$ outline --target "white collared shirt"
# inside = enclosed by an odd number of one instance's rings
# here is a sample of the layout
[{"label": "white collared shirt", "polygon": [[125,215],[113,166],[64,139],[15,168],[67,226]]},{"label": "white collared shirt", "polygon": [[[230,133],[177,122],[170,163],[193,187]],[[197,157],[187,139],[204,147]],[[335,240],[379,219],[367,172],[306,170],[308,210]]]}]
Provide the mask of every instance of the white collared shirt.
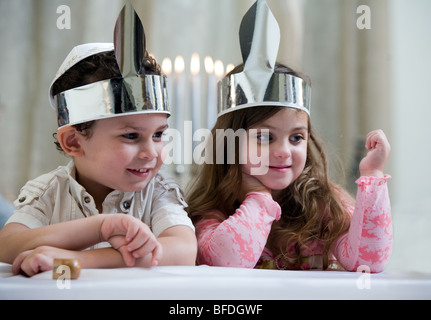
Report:
[{"label": "white collared shirt", "polygon": [[[99,214],[92,196],[75,180],[75,167],[72,160],[67,166],[60,166],[55,170],[30,181],[21,189],[20,194],[15,203],[16,210],[6,223],[20,223],[32,229],[48,225],[87,217]],[[171,227],[181,225],[187,226],[194,230],[194,227],[185,210],[186,204],[179,186],[174,180],[158,173],[149,183],[145,189],[135,192],[127,192],[113,191],[107,196],[102,205],[104,214],[113,214],[117,213],[130,214],[147,224],[157,238],[165,230]],[[104,247],[107,243],[93,247]]]}]

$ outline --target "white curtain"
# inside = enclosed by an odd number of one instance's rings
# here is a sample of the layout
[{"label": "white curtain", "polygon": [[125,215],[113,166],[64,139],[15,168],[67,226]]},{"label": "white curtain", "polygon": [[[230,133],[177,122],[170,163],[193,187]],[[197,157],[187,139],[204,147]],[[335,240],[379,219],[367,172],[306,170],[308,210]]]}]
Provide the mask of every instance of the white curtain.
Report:
[{"label": "white curtain", "polygon": [[[52,135],[56,130],[56,117],[48,102],[48,89],[53,78],[63,60],[74,45],[86,42],[112,42],[113,24],[122,4],[115,0],[75,0],[71,1],[51,0],[0,0],[0,39],[1,45],[0,78],[0,191],[7,199],[13,199],[18,193],[21,186],[28,180],[53,169],[68,161],[65,157],[55,150]],[[62,5],[67,5],[71,11],[71,29],[57,29],[57,19],[62,15],[57,13],[57,8]]]},{"label": "white curtain", "polygon": [[[333,161],[333,175],[348,186],[351,191],[355,190],[355,180],[360,159],[364,154],[365,137],[370,130],[383,129],[387,135],[391,135],[390,106],[389,47],[388,1],[384,0],[307,0],[304,15],[306,16],[304,28],[304,71],[311,77],[313,84],[312,121],[328,146],[330,157]],[[370,10],[371,29],[359,29],[356,22],[361,19],[363,13],[357,8],[365,4]],[[337,165],[337,159],[344,168],[344,174]]]},{"label": "white curtain", "polygon": [[[56,130],[55,112],[50,108],[48,100],[48,88],[58,68],[73,46],[88,42],[111,42],[115,22],[124,2],[120,0],[0,0],[0,38],[2,51],[0,63],[0,193],[10,199],[15,199],[20,188],[26,181],[66,163],[68,159],[56,150],[53,141],[52,135]],[[209,56],[227,63],[237,64],[241,62],[238,34],[241,18],[255,0],[134,0],[132,2],[143,21],[147,37],[147,48],[161,62],[164,57],[175,58],[178,54],[186,58],[186,68],[192,54],[197,51],[201,58]],[[267,0],[280,24],[284,38],[281,44],[280,56],[295,66],[299,66],[301,59],[301,9],[298,0]],[[58,19],[62,25],[63,11],[56,12],[58,8],[64,5],[70,8],[70,29],[58,29]],[[298,44],[292,47],[291,42]]]},{"label": "white curtain", "polygon": [[[428,183],[431,178],[429,167],[430,150],[428,138],[431,134],[429,99],[426,95],[430,69],[429,57],[431,47],[427,39],[431,23],[426,15],[431,9],[429,0],[267,0],[281,27],[282,35],[279,60],[310,76],[313,84],[312,123],[328,145],[330,158],[339,159],[345,170],[345,180],[336,165],[332,173],[354,190],[354,172],[363,151],[363,140],[368,131],[379,128],[384,129],[394,149],[386,170],[395,177],[389,184],[394,212],[395,233],[394,262],[399,269],[431,270],[430,239],[430,199]],[[54,147],[52,135],[56,130],[55,112],[50,108],[48,101],[48,88],[59,66],[73,46],[87,42],[111,42],[114,23],[123,4],[121,0],[0,0],[0,193],[10,199],[14,199],[23,183],[69,161]],[[186,58],[186,68],[194,51],[202,57],[209,56],[227,63],[237,64],[241,62],[238,33],[241,18],[255,0],[133,0],[134,4],[143,21],[147,36],[147,48],[161,62],[164,57],[175,58],[178,54]],[[57,29],[57,7],[67,5],[71,11],[71,29]],[[360,5],[369,6],[371,15],[371,29],[357,28],[358,10]]]},{"label": "white curtain", "polygon": [[[338,159],[345,169],[346,178],[339,174],[341,169],[333,163],[334,177],[354,188],[354,169],[363,149],[362,139],[369,130],[382,127],[389,135],[391,130],[387,115],[390,105],[389,96],[387,0],[324,0],[267,0],[280,26],[282,35],[278,60],[310,76],[313,84],[312,122],[328,145],[331,158]],[[123,4],[120,0],[0,0],[0,36],[2,51],[0,85],[0,144],[0,192],[10,199],[15,197],[19,189],[26,181],[69,161],[54,148],[52,134],[56,131],[55,113],[48,104],[48,88],[60,64],[73,46],[87,42],[112,42],[112,33],[117,16]],[[143,22],[147,37],[147,49],[161,62],[166,56],[173,61],[178,54],[185,58],[187,72],[192,54],[197,52],[202,59],[207,56],[235,65],[241,63],[238,32],[241,19],[255,0],[132,0]],[[372,28],[368,30],[359,30],[356,24],[358,18],[357,7],[364,4],[372,9]],[[57,24],[61,14],[57,10],[62,4],[70,8],[71,29],[59,29]]]},{"label": "white curtain", "polygon": [[[149,22],[148,47],[157,57],[169,57],[173,59],[177,55],[189,57],[196,52],[203,56],[211,56],[227,63],[238,64],[242,62],[240,52],[238,33],[242,17],[256,0],[185,0],[181,1],[175,0],[163,0],[161,1],[135,1],[137,9],[145,21]],[[302,26],[302,19],[301,0],[268,0],[267,2],[279,23],[282,33],[282,38],[280,52],[280,57],[296,65],[300,63],[302,48],[301,38]],[[293,41],[295,45],[291,46]]]}]

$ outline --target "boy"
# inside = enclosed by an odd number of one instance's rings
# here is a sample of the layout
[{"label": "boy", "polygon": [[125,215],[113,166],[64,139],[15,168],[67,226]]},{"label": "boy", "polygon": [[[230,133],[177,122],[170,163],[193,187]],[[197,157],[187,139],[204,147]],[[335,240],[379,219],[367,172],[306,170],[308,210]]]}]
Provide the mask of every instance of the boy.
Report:
[{"label": "boy", "polygon": [[[52,269],[53,258],[79,259],[82,268],[101,268],[131,266],[180,265],[194,265],[196,256],[196,241],[193,225],[184,210],[185,204],[178,186],[158,173],[163,161],[163,147],[162,134],[168,128],[167,119],[169,113],[165,97],[156,94],[144,96],[150,88],[165,88],[164,77],[160,75],[160,68],[145,50],[144,36],[126,44],[123,35],[115,38],[115,54],[113,44],[89,44],[75,47],[64,62],[50,90],[51,104],[58,110],[57,146],[74,159],[67,166],[61,167],[26,184],[15,203],[17,209],[4,228],[0,232],[0,261],[12,264],[15,275],[21,271],[30,276],[39,272]],[[118,21],[115,33],[130,32],[130,29],[120,30],[118,26],[140,27],[136,22],[140,22],[131,5],[127,4],[118,20],[134,17],[134,21]],[[126,57],[120,57],[119,46],[124,51],[137,45],[143,45],[144,50],[134,51],[135,58],[128,62]],[[133,14],[124,14],[124,10],[132,10]]]}]

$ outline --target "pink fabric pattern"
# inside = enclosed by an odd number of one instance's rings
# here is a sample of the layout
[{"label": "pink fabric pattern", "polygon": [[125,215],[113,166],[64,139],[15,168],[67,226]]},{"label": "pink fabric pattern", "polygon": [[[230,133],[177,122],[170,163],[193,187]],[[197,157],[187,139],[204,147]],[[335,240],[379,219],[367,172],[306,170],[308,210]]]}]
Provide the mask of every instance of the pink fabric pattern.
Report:
[{"label": "pink fabric pattern", "polygon": [[[258,267],[275,267],[277,263],[276,258],[265,246],[273,222],[281,218],[281,207],[268,195],[254,192],[248,194],[244,201],[234,214],[227,218],[219,211],[208,212],[208,216],[197,223],[196,230],[198,241],[198,263],[216,266],[254,268]],[[383,271],[390,257],[392,248],[392,224],[390,203],[386,180],[391,177],[385,176],[384,178],[362,177],[357,180],[358,188],[355,207],[350,207],[348,213],[353,217],[348,233],[339,238],[335,246],[333,252],[334,257],[343,268],[348,271],[356,271],[359,266],[367,266],[372,273]],[[315,242],[308,246],[312,249],[302,253],[310,258],[303,262],[301,269],[312,268],[318,261],[323,252],[323,243]]]},{"label": "pink fabric pattern", "polygon": [[355,271],[359,266],[364,265],[369,267],[371,272],[379,272],[383,271],[391,255],[393,238],[391,212],[389,197],[386,181],[390,176],[385,176],[385,178],[379,179],[371,177],[362,177],[357,180],[358,187],[358,191],[356,199],[356,204],[352,218],[351,226],[347,235],[343,236],[338,242],[334,252],[337,258],[346,270]]},{"label": "pink fabric pattern", "polygon": [[214,266],[224,266],[253,268],[263,250],[273,222],[275,220],[279,220],[281,216],[281,209],[278,203],[274,202],[270,196],[259,193],[249,193],[241,206],[232,216],[227,219],[221,212],[215,211],[209,214],[220,217],[220,219],[214,218],[203,219],[197,225],[199,236],[198,235],[199,246],[198,261],[202,264],[206,264]]}]

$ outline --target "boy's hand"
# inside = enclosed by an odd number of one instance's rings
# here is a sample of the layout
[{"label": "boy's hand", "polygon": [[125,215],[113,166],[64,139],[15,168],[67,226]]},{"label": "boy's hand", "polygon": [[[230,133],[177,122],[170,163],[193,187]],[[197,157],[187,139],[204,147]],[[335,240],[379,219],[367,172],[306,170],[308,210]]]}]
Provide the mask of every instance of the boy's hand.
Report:
[{"label": "boy's hand", "polygon": [[14,276],[21,272],[30,277],[38,273],[51,270],[53,269],[53,259],[59,256],[68,257],[72,255],[69,251],[62,249],[46,246],[42,246],[32,250],[28,250],[21,253],[16,257],[12,265],[12,269]]},{"label": "boy's hand", "polygon": [[360,163],[359,167],[361,176],[374,176],[380,178],[384,177],[384,168],[390,153],[391,148],[389,143],[383,131],[381,130],[377,130],[370,132],[367,136],[365,148],[370,151],[368,153]]},{"label": "boy's hand", "polygon": [[107,215],[103,221],[101,227],[101,233],[104,241],[109,241],[113,248],[117,249],[121,254],[126,265],[130,267],[135,264],[135,259],[142,258],[151,253],[152,254],[151,265],[156,266],[161,258],[162,252],[162,247],[147,225],[135,217],[128,215],[112,214],[114,215]]}]

